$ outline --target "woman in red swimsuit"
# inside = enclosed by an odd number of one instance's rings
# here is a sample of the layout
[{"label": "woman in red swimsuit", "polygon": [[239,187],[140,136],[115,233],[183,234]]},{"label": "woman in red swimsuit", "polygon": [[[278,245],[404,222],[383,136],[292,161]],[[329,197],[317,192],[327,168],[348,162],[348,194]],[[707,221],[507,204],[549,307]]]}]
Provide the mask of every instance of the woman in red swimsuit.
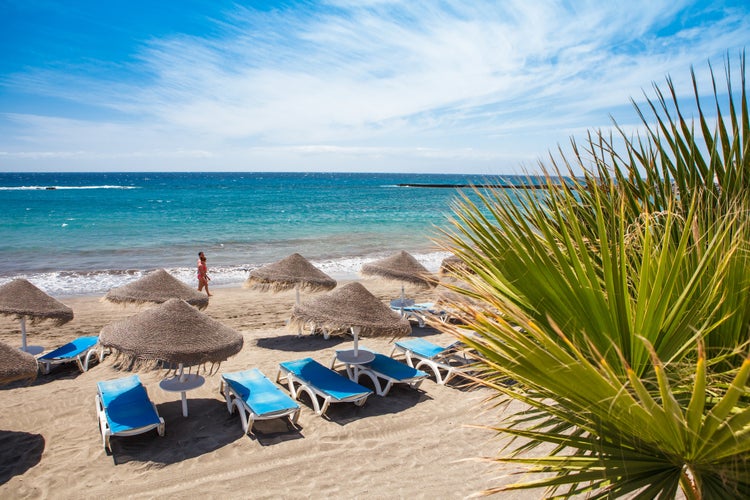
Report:
[{"label": "woman in red swimsuit", "polygon": [[206,258],[202,250],[199,254],[199,259],[197,267],[198,287],[198,291],[202,291],[204,287],[206,292],[209,297],[213,295],[209,291],[208,281],[211,281],[207,273],[207,269]]}]

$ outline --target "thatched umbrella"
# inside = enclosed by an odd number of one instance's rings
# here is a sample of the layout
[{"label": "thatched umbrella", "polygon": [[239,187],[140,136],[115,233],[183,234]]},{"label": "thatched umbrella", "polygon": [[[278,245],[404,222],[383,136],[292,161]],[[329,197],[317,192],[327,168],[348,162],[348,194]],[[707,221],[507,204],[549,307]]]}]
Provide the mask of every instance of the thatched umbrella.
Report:
[{"label": "thatched umbrella", "polygon": [[440,267],[440,274],[447,275],[459,272],[473,273],[473,270],[459,257],[455,255],[451,255],[442,260]]},{"label": "thatched umbrella", "polygon": [[330,292],[317,296],[294,307],[292,314],[292,324],[299,324],[307,322],[313,322],[325,328],[334,329],[350,328],[354,339],[354,357],[359,356],[358,341],[360,335],[369,336],[390,336],[394,337],[408,335],[412,330],[409,322],[393,311],[358,282],[352,282]]},{"label": "thatched umbrella", "polygon": [[436,277],[410,254],[403,250],[394,255],[363,265],[360,272],[366,276],[375,276],[395,281],[399,281],[402,283],[401,292],[401,307],[405,306],[405,293],[403,283],[409,283],[422,288],[430,288],[435,286],[438,281]]},{"label": "thatched umbrella", "polygon": [[[248,278],[243,285],[246,288],[277,292],[294,288],[296,293],[295,305],[300,305],[300,290],[303,289],[311,292],[326,291],[335,288],[337,284],[336,280],[329,276],[309,262],[306,258],[297,253],[293,254],[281,260],[261,267],[251,271]],[[298,335],[301,335],[301,326],[298,331]]]},{"label": "thatched umbrella", "polygon": [[130,303],[134,304],[153,303],[159,304],[174,298],[183,300],[200,309],[205,309],[209,303],[208,297],[198,292],[173,276],[163,269],[159,269],[150,273],[139,279],[121,287],[111,289],[104,298],[111,302],[121,304]]},{"label": "thatched umbrella", "polygon": [[243,344],[243,338],[241,334],[204,314],[180,299],[170,299],[164,303],[147,309],[126,319],[105,326],[100,332],[99,341],[102,346],[114,349],[119,358],[123,358],[126,366],[133,367],[154,365],[159,363],[178,368],[172,378],[162,381],[161,385],[163,389],[182,393],[183,413],[187,417],[185,391],[201,386],[204,380],[199,374],[184,374],[184,366],[200,366],[209,363],[218,364],[241,351]]},{"label": "thatched umbrella", "polygon": [[22,337],[22,350],[28,352],[33,350],[35,355],[44,350],[36,346],[27,346],[26,335],[26,321],[27,317],[33,324],[43,321],[49,321],[58,326],[72,320],[74,316],[72,309],[47,294],[25,279],[16,279],[0,287],[0,314],[19,318]]},{"label": "thatched umbrella", "polygon": [[2,342],[0,342],[0,384],[5,384],[19,380],[26,379],[33,381],[38,372],[38,364],[36,358],[30,354]]}]

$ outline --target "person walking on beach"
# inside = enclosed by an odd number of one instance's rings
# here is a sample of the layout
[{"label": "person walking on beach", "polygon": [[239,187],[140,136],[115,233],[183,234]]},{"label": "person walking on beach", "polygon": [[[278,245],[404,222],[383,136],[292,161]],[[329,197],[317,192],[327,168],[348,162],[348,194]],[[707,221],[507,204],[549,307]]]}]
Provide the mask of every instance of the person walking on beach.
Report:
[{"label": "person walking on beach", "polygon": [[202,291],[204,287],[208,297],[213,296],[209,291],[208,283],[210,280],[207,269],[206,258],[202,251],[198,253],[199,258],[197,266],[198,286],[198,291]]}]

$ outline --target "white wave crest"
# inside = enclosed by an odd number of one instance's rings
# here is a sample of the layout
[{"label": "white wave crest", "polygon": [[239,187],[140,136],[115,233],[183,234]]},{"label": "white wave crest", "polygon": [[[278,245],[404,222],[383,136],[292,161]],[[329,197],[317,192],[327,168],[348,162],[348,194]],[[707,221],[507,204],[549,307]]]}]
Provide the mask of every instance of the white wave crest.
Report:
[{"label": "white wave crest", "polygon": [[15,191],[38,190],[82,190],[105,189],[120,189],[125,190],[134,189],[138,189],[138,186],[107,185],[91,185],[89,186],[0,186],[0,191]]}]

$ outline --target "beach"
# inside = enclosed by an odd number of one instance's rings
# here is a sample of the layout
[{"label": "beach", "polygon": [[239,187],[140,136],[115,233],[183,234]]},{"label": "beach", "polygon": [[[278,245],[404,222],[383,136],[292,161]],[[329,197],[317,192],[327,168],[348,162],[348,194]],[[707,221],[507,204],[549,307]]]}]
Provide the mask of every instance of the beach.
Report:
[{"label": "beach", "polygon": [[[140,371],[139,375],[166,424],[166,435],[160,438],[155,431],[132,437],[112,438],[113,453],[109,456],[103,447],[95,409],[96,382],[129,375],[115,368],[113,355],[81,374],[73,364],[61,366],[29,385],[17,383],[0,388],[0,496],[7,498],[136,498],[203,496],[209,498],[465,498],[488,488],[520,479],[506,476],[514,469],[480,460],[497,454],[504,443],[490,430],[474,427],[497,424],[504,410],[485,401],[494,394],[486,388],[469,387],[459,382],[443,386],[427,379],[418,390],[396,385],[386,397],[372,395],[361,409],[352,404],[331,405],[327,419],[316,415],[303,398],[298,430],[290,429],[282,419],[257,422],[255,436],[243,435],[238,414],[230,415],[219,391],[219,374],[206,374],[206,384],[188,393],[189,417],[182,417],[179,395],[158,388],[164,371]],[[220,365],[219,373],[258,367],[268,378],[275,380],[280,362],[309,357],[329,366],[335,350],[350,347],[351,337],[296,336],[286,325],[294,300],[294,292],[269,293],[230,286],[214,289],[206,314],[243,334],[244,349]],[[140,311],[143,307],[115,305],[101,300],[101,295],[60,298],[75,311],[74,320],[59,327],[42,324],[28,326],[28,343],[52,349],[79,336],[97,335],[104,325]],[[401,285],[362,278],[367,289],[383,300],[399,296]],[[0,341],[20,346],[18,321],[4,317],[0,319]],[[413,324],[412,335],[446,345],[453,338],[428,326],[422,329]],[[364,338],[360,345],[390,355],[393,338]],[[431,300],[431,292],[406,289],[417,300]],[[529,492],[503,496],[528,499]]]}]

